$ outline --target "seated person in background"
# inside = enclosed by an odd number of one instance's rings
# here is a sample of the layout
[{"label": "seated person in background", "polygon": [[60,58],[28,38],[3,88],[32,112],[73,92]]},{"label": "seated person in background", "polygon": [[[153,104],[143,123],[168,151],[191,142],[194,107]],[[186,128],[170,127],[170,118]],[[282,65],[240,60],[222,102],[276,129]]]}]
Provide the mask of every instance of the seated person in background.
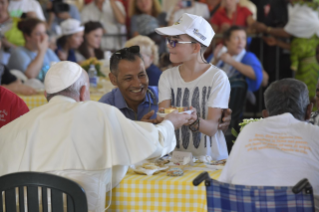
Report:
[{"label": "seated person in background", "polygon": [[316,105],[317,111],[312,112],[311,117],[309,121],[312,124],[319,126],[319,80],[318,80],[316,88],[316,92],[315,90],[316,94],[315,98],[316,100]]},{"label": "seated person in background", "polygon": [[16,93],[24,95],[31,95],[36,94],[36,90],[29,86],[22,84],[23,83],[12,74],[10,72],[6,66],[0,63],[0,85],[5,88],[15,93]]},{"label": "seated person in background", "polygon": [[256,91],[259,89],[263,79],[263,72],[262,66],[260,62],[256,56],[252,53],[245,50],[247,37],[245,29],[241,27],[237,26],[233,26],[224,33],[224,42],[228,52],[221,52],[223,46],[221,44],[215,48],[214,55],[213,64],[225,71],[229,79],[230,78],[245,78],[248,85],[248,90],[252,92]]},{"label": "seated person in background", "polygon": [[83,38],[84,28],[78,20],[72,19],[67,19],[61,23],[61,29],[62,33],[60,38],[57,39],[57,47],[56,51],[55,51],[61,61],[66,61],[77,62],[75,54],[75,50],[79,48],[83,41]]},{"label": "seated person in background", "polygon": [[70,18],[75,19],[81,22],[81,19],[80,14],[78,9],[75,5],[64,3],[64,0],[55,0],[51,1],[48,1],[46,5],[46,9],[45,13],[48,18],[48,28],[52,33],[56,34],[60,34],[60,30],[61,30],[59,25],[65,20],[66,20]]},{"label": "seated person in background", "polygon": [[[98,21],[102,23],[106,34],[118,35],[121,34],[126,34],[126,28],[125,24],[126,16],[125,8],[121,2],[116,0],[95,0],[82,8],[81,14],[81,18],[83,23],[90,21]],[[121,36],[109,36],[111,37],[106,37],[102,39],[102,50],[117,50],[122,48],[125,41],[125,37]]]},{"label": "seated person in background", "polygon": [[161,5],[158,0],[133,0],[130,4],[130,9],[129,7],[131,19],[130,24],[131,36],[143,35],[149,37],[154,40],[159,47],[159,53],[167,52],[166,47],[166,41],[160,36],[154,30],[159,27],[167,26],[166,13],[162,11]]},{"label": "seated person in background", "polygon": [[50,67],[52,62],[58,62],[59,58],[56,56],[52,50],[48,48],[48,36],[46,33],[45,23],[38,19],[34,18],[28,18],[23,20],[18,23],[18,27],[23,33],[25,41],[26,41],[24,47],[19,47],[15,48],[12,52],[9,60],[8,65],[9,70],[16,69],[23,72],[29,79],[36,78],[43,81],[46,73]]},{"label": "seated person in background", "polygon": [[10,14],[11,17],[21,17],[22,14],[25,13],[33,12],[35,14],[36,18],[40,19],[42,21],[46,21],[45,17],[42,10],[41,6],[38,1],[34,0],[10,0],[8,10]]},{"label": "seated person in background", "polygon": [[140,47],[140,51],[145,65],[146,71],[149,81],[149,86],[158,86],[158,82],[160,77],[162,73],[162,71],[157,67],[159,55],[158,53],[157,46],[149,37],[139,35],[131,39],[126,42],[125,47],[138,46]]},{"label": "seated person in background", "polygon": [[80,47],[79,47],[77,52],[75,54],[77,62],[83,61],[93,57],[97,58],[99,60],[104,59],[104,53],[102,49],[100,48],[101,44],[101,40],[103,35],[103,27],[101,23],[97,22],[90,21],[84,24],[84,40]]},{"label": "seated person in background", "polygon": [[[265,119],[247,125],[240,133],[234,144],[232,151],[220,176],[219,181],[228,183],[244,185],[259,186],[293,186],[303,178],[308,178],[313,188],[316,204],[318,208],[319,183],[318,179],[319,173],[319,144],[318,140],[319,134],[319,128],[306,122],[310,117],[313,105],[309,101],[307,85],[299,80],[289,78],[273,82],[267,89],[264,94],[265,104],[266,110],[262,111]],[[263,141],[259,141],[262,137]]]},{"label": "seated person in background", "polygon": [[236,25],[244,27],[248,27],[252,26],[255,22],[255,21],[252,16],[252,12],[245,7],[241,7],[238,3],[238,0],[222,0],[223,2],[223,7],[220,8],[214,15],[211,19],[211,23],[213,28],[216,33],[222,33],[229,29],[232,25]]},{"label": "seated person in background", "polygon": [[[182,16],[185,12],[186,13],[194,15],[201,16],[205,19],[208,20],[210,17],[210,13],[207,4],[198,2],[194,0],[186,1],[180,0],[182,1],[178,1],[176,5],[169,10],[166,17],[166,21],[168,22],[168,26],[170,26],[177,22]],[[190,2],[190,5],[187,5],[188,2]]]},{"label": "seated person in background", "polygon": [[0,87],[0,128],[17,118],[21,116],[29,111],[28,107],[22,99],[12,92],[1,86]]},{"label": "seated person in background", "polygon": [[199,2],[204,3],[206,3],[208,6],[210,13],[210,17],[212,17],[218,10],[221,6],[221,4],[222,0],[199,0]]},{"label": "seated person in background", "polygon": [[[128,119],[115,107],[97,102],[90,101],[89,80],[87,73],[76,63],[65,61],[58,63],[51,67],[45,79],[46,96],[48,103],[32,110],[20,118],[0,129],[0,160],[2,164],[0,168],[0,176],[13,172],[26,171],[48,172],[72,179],[81,185],[86,192],[88,201],[89,211],[104,211],[105,203],[105,193],[120,182],[126,174],[129,165],[137,163],[149,158],[155,158],[163,156],[174,150],[176,143],[174,130],[180,127],[190,119],[190,115],[186,114],[171,113],[158,125],[142,122],[136,122]],[[17,144],[21,147],[17,149]]]},{"label": "seated person in background", "polygon": [[[113,85],[118,86],[110,92],[104,95],[99,101],[116,107],[128,118],[132,120],[139,120],[157,123],[156,117],[156,113],[158,110],[158,95],[157,88],[152,86],[148,86],[148,78],[145,71],[145,66],[137,45],[132,47],[123,49],[118,51],[113,54],[110,60],[110,66],[111,72],[109,77],[113,84]],[[222,123],[219,124],[218,128],[222,130],[227,129],[230,122],[231,112],[230,108],[223,111],[223,116]],[[139,90],[139,92],[135,91]]]}]

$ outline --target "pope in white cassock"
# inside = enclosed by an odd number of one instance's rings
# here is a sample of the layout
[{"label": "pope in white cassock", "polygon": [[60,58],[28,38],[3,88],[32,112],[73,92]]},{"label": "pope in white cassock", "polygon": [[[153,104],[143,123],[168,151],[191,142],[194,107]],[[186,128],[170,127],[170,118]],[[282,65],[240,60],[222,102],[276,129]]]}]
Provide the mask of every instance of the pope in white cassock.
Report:
[{"label": "pope in white cassock", "polygon": [[190,115],[186,114],[170,113],[160,124],[154,125],[150,123],[133,121],[129,120],[116,108],[109,105],[91,101],[85,101],[90,99],[88,74],[76,63],[64,61],[52,66],[45,77],[45,87],[48,104],[44,105],[33,110],[0,129],[0,176],[13,172],[28,171],[46,172],[60,175],[71,179],[79,183],[85,190],[90,211],[104,211],[105,203],[105,193],[120,182],[126,174],[129,165],[136,163],[148,158],[160,157],[174,150],[176,143],[174,130],[188,122]]}]

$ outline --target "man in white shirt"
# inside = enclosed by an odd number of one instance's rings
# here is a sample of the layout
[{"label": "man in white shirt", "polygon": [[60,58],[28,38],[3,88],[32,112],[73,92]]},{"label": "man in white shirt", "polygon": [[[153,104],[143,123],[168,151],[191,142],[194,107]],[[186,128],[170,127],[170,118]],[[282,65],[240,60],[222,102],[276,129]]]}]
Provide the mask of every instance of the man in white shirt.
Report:
[{"label": "man in white shirt", "polygon": [[122,36],[118,36],[119,34],[126,34],[126,30],[125,23],[126,13],[124,7],[122,3],[116,0],[95,0],[83,8],[81,15],[82,23],[85,23],[89,21],[98,21],[102,23],[106,34],[113,35],[117,35],[117,36],[112,36],[102,38],[102,48],[108,50],[117,50],[123,47],[127,37]]},{"label": "man in white shirt", "polygon": [[3,127],[0,131],[0,176],[8,173],[24,171],[32,171],[47,172],[67,177],[79,183],[86,192],[90,211],[103,211],[105,203],[105,193],[120,182],[125,175],[129,165],[137,163],[148,158],[160,157],[174,150],[176,143],[174,131],[189,121],[191,115],[174,113],[170,114],[159,125],[143,122],[135,122],[128,119],[115,107],[102,103],[90,101],[88,74],[76,63],[64,61],[53,65],[47,73],[45,81],[46,96],[49,102],[45,105],[34,109],[28,113]]},{"label": "man in white shirt", "polygon": [[210,17],[210,13],[207,4],[202,3],[194,1],[195,0],[190,0],[188,1],[178,1],[174,8],[173,6],[172,9],[168,11],[166,18],[166,22],[167,21],[169,26],[173,25],[174,23],[178,21],[179,17],[180,19],[184,13],[186,13],[194,15],[201,16],[205,19],[208,20]]},{"label": "man in white shirt", "polygon": [[43,21],[46,21],[43,11],[38,1],[34,0],[10,0],[9,6],[8,9],[9,12],[11,17],[21,17],[22,13],[34,12],[39,19]]},{"label": "man in white shirt", "polygon": [[312,109],[312,102],[310,104],[307,86],[303,82],[293,79],[288,78],[272,83],[264,93],[265,104],[266,108],[263,112],[265,119],[247,125],[240,133],[233,147],[230,155],[219,179],[220,181],[235,184],[249,185],[278,186],[292,186],[304,178],[308,178],[314,190],[315,202],[318,207],[319,183],[319,128],[304,121],[309,119]]}]

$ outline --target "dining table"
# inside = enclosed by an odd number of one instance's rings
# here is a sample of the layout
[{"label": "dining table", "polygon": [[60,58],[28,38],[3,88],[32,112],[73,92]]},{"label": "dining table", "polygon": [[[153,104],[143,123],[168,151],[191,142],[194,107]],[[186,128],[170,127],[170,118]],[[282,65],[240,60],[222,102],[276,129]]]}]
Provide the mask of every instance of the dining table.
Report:
[{"label": "dining table", "polygon": [[[203,163],[197,163],[193,166],[188,166],[184,168],[184,174],[181,176],[167,176],[167,172],[161,172],[150,176],[146,175],[136,174],[133,170],[129,170],[124,178],[119,185],[113,188],[111,196],[111,205],[107,211],[116,212],[162,212],[166,211],[183,212],[207,212],[206,189],[204,183],[202,183],[198,186],[194,186],[192,182],[198,175],[205,171],[207,171],[212,179],[218,179],[221,173],[221,170],[206,168]],[[106,206],[109,201],[110,191],[106,198]]]}]

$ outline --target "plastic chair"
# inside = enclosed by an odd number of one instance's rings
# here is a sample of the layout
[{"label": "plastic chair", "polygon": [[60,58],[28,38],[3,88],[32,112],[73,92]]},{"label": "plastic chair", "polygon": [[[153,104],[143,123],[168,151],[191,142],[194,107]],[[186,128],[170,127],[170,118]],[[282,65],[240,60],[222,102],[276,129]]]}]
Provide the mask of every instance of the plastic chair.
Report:
[{"label": "plastic chair", "polygon": [[[48,212],[48,195],[50,196],[48,192],[48,188],[51,189],[51,199],[52,212],[63,212],[63,193],[66,194],[67,208],[67,212],[88,212],[87,200],[86,198],[85,191],[75,182],[65,178],[55,175],[37,172],[18,172],[16,173],[8,174],[0,177],[0,191],[2,195],[0,199],[0,212],[7,211],[5,212],[16,212],[18,207],[20,212],[25,211],[25,205],[29,212],[39,212],[39,208],[42,204],[43,212]],[[40,199],[37,193],[41,188],[41,194]],[[5,202],[3,202],[3,195],[5,198]],[[25,200],[27,197],[27,204],[25,204]],[[39,204],[39,200],[43,200]],[[5,210],[3,209],[5,203]],[[15,198],[18,197],[18,200]]]},{"label": "plastic chair", "polygon": [[300,212],[314,212],[314,200],[312,187],[306,178],[300,181],[294,187],[264,186],[253,186],[237,185],[219,182],[210,178],[207,172],[204,172],[194,179],[193,184],[196,186],[205,180],[206,191],[207,195],[207,202],[208,212],[218,211],[227,212],[233,211],[242,212],[260,211],[265,212],[283,212],[287,211]]}]

